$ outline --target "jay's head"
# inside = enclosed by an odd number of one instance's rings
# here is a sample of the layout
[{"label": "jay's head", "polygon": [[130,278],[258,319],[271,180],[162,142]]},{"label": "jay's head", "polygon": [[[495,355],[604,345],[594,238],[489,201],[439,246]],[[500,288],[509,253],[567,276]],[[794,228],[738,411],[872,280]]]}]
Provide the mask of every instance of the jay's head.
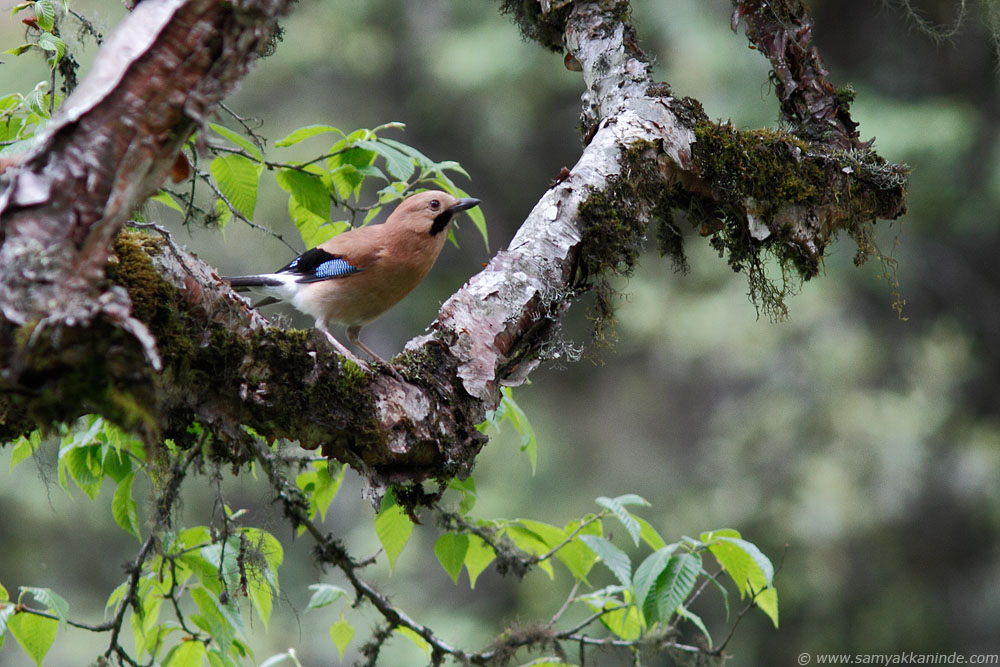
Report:
[{"label": "jay's head", "polygon": [[445,231],[456,213],[477,206],[481,200],[473,198],[457,198],[445,192],[435,190],[412,195],[403,201],[390,216],[386,224],[401,225],[414,232],[435,236]]}]

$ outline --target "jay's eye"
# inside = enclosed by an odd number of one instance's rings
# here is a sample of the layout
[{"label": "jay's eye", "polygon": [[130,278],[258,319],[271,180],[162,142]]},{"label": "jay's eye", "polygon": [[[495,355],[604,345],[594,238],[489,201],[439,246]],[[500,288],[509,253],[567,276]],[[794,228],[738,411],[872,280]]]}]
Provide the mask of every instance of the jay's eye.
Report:
[{"label": "jay's eye", "polygon": [[439,200],[434,199],[430,203],[430,208],[435,211],[439,209],[441,205]]}]

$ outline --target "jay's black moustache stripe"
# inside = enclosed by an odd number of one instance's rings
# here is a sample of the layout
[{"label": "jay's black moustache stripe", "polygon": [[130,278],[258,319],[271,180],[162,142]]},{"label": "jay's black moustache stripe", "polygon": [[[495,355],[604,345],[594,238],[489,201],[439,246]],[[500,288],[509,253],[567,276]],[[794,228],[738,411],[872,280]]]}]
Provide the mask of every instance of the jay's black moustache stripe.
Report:
[{"label": "jay's black moustache stripe", "polygon": [[430,229],[431,236],[435,236],[443,231],[452,219],[455,213],[477,206],[481,200],[474,198],[465,198],[459,200],[459,202],[445,210],[435,218]]}]

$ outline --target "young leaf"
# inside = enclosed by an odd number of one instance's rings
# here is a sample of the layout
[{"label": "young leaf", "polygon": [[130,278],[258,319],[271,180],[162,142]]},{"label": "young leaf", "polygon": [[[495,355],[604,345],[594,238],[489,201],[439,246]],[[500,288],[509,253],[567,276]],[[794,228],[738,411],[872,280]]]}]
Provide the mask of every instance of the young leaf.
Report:
[{"label": "young leaf", "polygon": [[514,427],[521,436],[521,450],[527,454],[531,467],[533,476],[535,474],[537,459],[537,439],[533,428],[526,415],[513,398],[512,391],[508,386],[502,389],[504,410],[503,415]]},{"label": "young leaf", "polygon": [[657,550],[662,548],[667,545],[665,541],[655,528],[644,519],[637,516],[633,516],[640,525],[640,539],[653,549]]},{"label": "young leaf", "polygon": [[214,159],[210,164],[210,170],[221,191],[236,210],[248,219],[252,219],[256,205],[259,174],[258,165],[247,158],[240,155],[226,155]]},{"label": "young leaf", "polygon": [[285,137],[275,142],[275,147],[284,147],[296,144],[306,139],[325,133],[333,132],[344,136],[343,132],[337,128],[329,125],[309,125],[295,130]]},{"label": "young leaf", "polygon": [[45,51],[52,54],[46,61],[51,67],[55,67],[62,58],[65,52],[66,44],[61,38],[48,32],[43,32],[40,36],[38,42],[38,46]]},{"label": "young leaf", "polygon": [[641,607],[645,604],[652,590],[657,579],[663,571],[680,543],[674,543],[663,547],[649,555],[636,569],[633,579],[633,589],[636,602]]},{"label": "young leaf", "polygon": [[[590,535],[601,536],[602,527],[600,521],[592,521],[583,527],[574,539],[564,545],[555,553],[555,557],[567,567],[576,580],[587,583],[586,577],[597,560],[596,556],[591,549],[579,540],[580,535]],[[563,530],[564,537],[568,537],[578,529],[583,521],[591,517],[586,517],[578,521],[570,521]]]},{"label": "young leaf", "polygon": [[477,578],[495,558],[495,553],[493,549],[477,535],[470,535],[464,563],[470,580],[470,588],[474,588]]},{"label": "young leaf", "polygon": [[50,0],[36,0],[33,4],[33,9],[37,20],[37,24],[40,29],[47,32],[52,30],[54,26],[55,12],[54,6]]},{"label": "young leaf", "polygon": [[306,609],[314,609],[323,607],[333,603],[342,597],[347,597],[347,591],[340,587],[334,585],[321,583],[309,585],[309,589],[314,591]]},{"label": "young leaf", "polygon": [[637,547],[639,543],[640,533],[641,529],[639,523],[624,506],[626,504],[637,504],[648,505],[650,504],[635,494],[628,494],[617,498],[597,497],[596,503],[611,511],[616,516],[626,529],[632,538]]},{"label": "young leaf", "polygon": [[643,612],[648,624],[658,621],[666,623],[692,591],[702,567],[701,557],[696,553],[684,553],[672,557],[657,579],[651,596],[643,602]]},{"label": "young leaf", "polygon": [[203,661],[206,657],[206,645],[199,640],[191,639],[182,642],[173,648],[168,655],[164,663],[164,667],[202,667]]},{"label": "young leaf", "polygon": [[7,631],[9,620],[13,617],[15,610],[15,606],[12,604],[5,604],[0,601],[0,648],[2,648]]},{"label": "young leaf", "polygon": [[338,660],[342,663],[344,652],[353,638],[355,631],[352,625],[344,619],[343,614],[339,621],[331,625],[329,632],[332,640],[338,651]]},{"label": "young leaf", "polygon": [[303,207],[324,221],[328,221],[330,217],[330,193],[319,176],[294,169],[282,169],[277,172],[275,182]]},{"label": "young leaf", "polygon": [[264,159],[263,152],[252,142],[242,135],[216,123],[209,123],[210,128],[215,132],[241,148],[248,153],[258,161],[263,163]]},{"label": "young leaf", "polygon": [[7,627],[10,633],[35,664],[40,667],[46,655],[54,642],[59,621],[25,612],[16,614],[8,620]]},{"label": "young leaf", "polygon": [[582,535],[578,538],[583,542],[598,556],[624,587],[629,588],[631,584],[632,575],[631,562],[627,554],[604,538],[592,535]]},{"label": "young leaf", "polygon": [[59,619],[59,623],[64,623],[68,617],[69,609],[69,605],[67,601],[49,588],[27,587],[20,587],[20,595],[30,594],[34,600],[43,605],[49,613],[56,615]]},{"label": "young leaf", "polygon": [[383,497],[381,509],[375,519],[375,525],[376,533],[385,551],[389,561],[390,571],[394,569],[395,562],[408,540],[413,529],[413,524],[396,502],[391,490]]},{"label": "young leaf", "polygon": [[434,547],[435,554],[444,569],[456,584],[464,563],[469,544],[469,536],[464,534],[444,533],[437,540]]},{"label": "young leaf", "polygon": [[112,511],[114,519],[122,529],[131,534],[141,541],[140,529],[137,512],[137,505],[132,496],[132,490],[135,474],[134,472],[129,474],[118,484],[112,500]]},{"label": "young leaf", "polygon": [[778,603],[777,592],[775,588],[769,588],[762,591],[755,597],[754,602],[772,621],[775,628],[779,628],[778,611]]},{"label": "young leaf", "polygon": [[773,567],[770,562],[755,545],[739,538],[726,536],[719,536],[717,531],[716,536],[709,544],[709,550],[720,564],[727,572],[736,585],[742,599],[750,589],[751,583],[758,590],[772,585]]},{"label": "young leaf", "polygon": [[414,161],[412,157],[408,157],[392,146],[380,141],[363,140],[357,142],[357,146],[370,150],[383,157],[386,161],[386,168],[391,177],[399,181],[407,181],[413,173],[414,169]]}]

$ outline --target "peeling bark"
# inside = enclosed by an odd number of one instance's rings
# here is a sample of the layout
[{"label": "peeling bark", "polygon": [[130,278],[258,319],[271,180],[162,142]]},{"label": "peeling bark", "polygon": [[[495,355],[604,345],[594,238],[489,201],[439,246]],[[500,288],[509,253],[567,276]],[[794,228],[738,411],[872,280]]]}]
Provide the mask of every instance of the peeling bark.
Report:
[{"label": "peeling bark", "polygon": [[[0,199],[0,273],[1,435],[10,438],[36,423],[45,425],[96,410],[154,440],[167,436],[184,443],[187,426],[195,419],[212,432],[219,457],[237,462],[243,457],[246,425],[262,435],[297,440],[364,471],[376,490],[386,484],[467,474],[486,439],[475,427],[499,401],[501,386],[520,384],[540,362],[557,354],[559,321],[575,296],[610,272],[628,272],[650,224],[697,202],[711,213],[700,224],[706,235],[729,229],[750,254],[773,242],[818,260],[829,237],[860,220],[899,215],[903,185],[867,182],[844,165],[870,164],[877,156],[839,156],[777,132],[765,138],[792,174],[808,197],[789,187],[788,201],[762,202],[763,194],[698,154],[713,130],[730,130],[707,122],[696,101],[672,97],[668,85],[655,83],[626,18],[627,2],[550,3],[546,35],[560,24],[569,63],[583,72],[586,146],[570,173],[542,196],[511,243],[444,304],[429,334],[411,340],[397,362],[407,380],[364,372],[334,353],[320,333],[278,330],[258,315],[202,262],[167,243],[132,232],[115,237],[130,211],[161,182],[180,143],[244,73],[283,7],[279,2],[234,5],[208,0],[145,0],[129,20],[142,23],[145,39],[109,45],[84,84],[23,166],[8,175]],[[879,206],[862,205],[879,192]]]}]

